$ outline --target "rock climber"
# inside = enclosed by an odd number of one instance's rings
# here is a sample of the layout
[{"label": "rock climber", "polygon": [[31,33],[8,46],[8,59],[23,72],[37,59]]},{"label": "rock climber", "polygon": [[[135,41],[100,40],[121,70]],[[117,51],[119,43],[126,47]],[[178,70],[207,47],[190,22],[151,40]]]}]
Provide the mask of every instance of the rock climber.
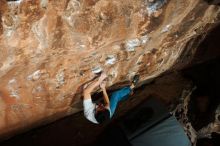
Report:
[{"label": "rock climber", "polygon": [[[139,75],[135,75],[132,81],[130,86],[127,86],[115,91],[111,94],[110,99],[109,98],[106,89],[106,81],[107,75],[104,73],[102,73],[99,78],[100,79],[91,82],[85,85],[84,88],[83,94],[84,98],[83,99],[84,115],[87,119],[93,123],[98,124],[100,124],[111,119],[116,109],[118,103],[123,100],[127,99],[132,92],[134,88],[139,80]],[[102,90],[103,94],[104,104],[100,103],[96,104],[92,102],[91,93],[95,90],[93,89],[97,88],[100,87]]]}]

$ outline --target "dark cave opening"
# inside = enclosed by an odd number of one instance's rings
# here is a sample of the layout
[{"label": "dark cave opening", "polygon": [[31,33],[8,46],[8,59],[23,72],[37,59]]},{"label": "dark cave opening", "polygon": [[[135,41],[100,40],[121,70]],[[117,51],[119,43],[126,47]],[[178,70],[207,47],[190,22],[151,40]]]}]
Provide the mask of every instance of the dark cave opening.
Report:
[{"label": "dark cave opening", "polygon": [[196,102],[208,102],[203,106],[207,106],[208,113],[204,113],[198,117],[193,117],[189,112],[189,115],[192,121],[195,121],[192,123],[196,130],[201,129],[201,128],[209,123],[213,120],[213,113],[219,104],[220,102],[220,97],[219,99],[220,93],[219,94],[220,88],[220,76],[219,78],[220,70],[220,57],[219,59],[220,53],[219,45],[220,31],[220,27],[218,26],[210,32],[202,43],[200,44],[192,62],[196,62],[200,63],[197,65],[193,65],[193,66],[183,70],[182,73],[185,78],[189,78],[197,88],[194,92],[190,103],[191,104],[190,111],[197,112],[195,108],[196,106]]}]

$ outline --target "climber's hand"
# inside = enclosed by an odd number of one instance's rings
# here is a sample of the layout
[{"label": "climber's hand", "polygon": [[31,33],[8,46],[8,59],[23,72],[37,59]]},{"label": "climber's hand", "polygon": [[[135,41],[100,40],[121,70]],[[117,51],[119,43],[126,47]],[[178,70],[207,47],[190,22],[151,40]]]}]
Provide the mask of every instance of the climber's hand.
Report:
[{"label": "climber's hand", "polygon": [[103,81],[100,85],[101,90],[102,89],[105,89],[106,87],[106,81]]},{"label": "climber's hand", "polygon": [[107,78],[107,77],[106,73],[103,72],[99,78],[99,80],[100,84],[103,80]]}]

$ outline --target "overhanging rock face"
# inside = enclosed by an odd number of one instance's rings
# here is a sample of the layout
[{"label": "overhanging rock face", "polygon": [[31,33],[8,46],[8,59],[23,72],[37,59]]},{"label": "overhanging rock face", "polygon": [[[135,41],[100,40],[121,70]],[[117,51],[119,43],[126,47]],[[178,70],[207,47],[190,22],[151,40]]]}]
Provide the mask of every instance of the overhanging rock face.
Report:
[{"label": "overhanging rock face", "polygon": [[215,26],[218,21],[220,9],[218,6],[208,4],[202,0],[58,0],[54,1],[42,0],[22,0],[6,2],[5,0],[1,0],[0,3],[0,108],[0,135],[2,135],[22,129],[26,129],[82,110],[79,106],[81,90],[79,90],[82,85],[89,80],[95,77],[95,73],[102,71],[106,71],[109,76],[108,87],[120,82],[129,80],[134,74],[139,73],[143,81],[153,78],[170,69],[174,69],[174,65],[181,66],[188,63],[192,58],[198,43],[202,40],[209,30]]}]

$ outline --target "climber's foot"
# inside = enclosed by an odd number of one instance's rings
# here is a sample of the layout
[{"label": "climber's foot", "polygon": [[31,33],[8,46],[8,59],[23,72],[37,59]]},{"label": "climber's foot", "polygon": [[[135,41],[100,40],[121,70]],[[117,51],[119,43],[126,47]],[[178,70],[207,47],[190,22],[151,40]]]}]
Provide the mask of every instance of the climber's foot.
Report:
[{"label": "climber's foot", "polygon": [[130,87],[132,89],[136,86],[139,80],[140,76],[139,75],[135,75],[133,78],[132,83]]}]

